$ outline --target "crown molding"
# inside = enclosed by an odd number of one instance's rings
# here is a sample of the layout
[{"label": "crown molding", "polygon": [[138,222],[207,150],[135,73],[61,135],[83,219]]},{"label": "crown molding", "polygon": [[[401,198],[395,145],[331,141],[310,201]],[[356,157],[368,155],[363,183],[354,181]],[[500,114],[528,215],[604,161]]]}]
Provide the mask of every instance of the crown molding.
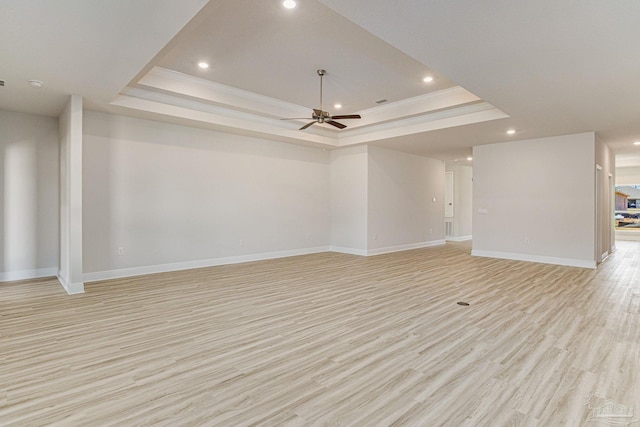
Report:
[{"label": "crown molding", "polygon": [[460,86],[453,87],[430,93],[389,103],[371,108],[359,112],[363,117],[363,119],[353,127],[359,127],[375,123],[390,121],[405,117],[424,114],[441,110],[483,101],[478,97]]},{"label": "crown molding", "polygon": [[297,117],[309,115],[309,108],[274,98],[258,94],[201,78],[159,67],[155,67],[137,83],[139,85],[177,95],[205,101],[212,104],[224,106],[230,109],[235,109],[269,117]]},{"label": "crown molding", "polygon": [[235,118],[212,112],[197,110],[190,108],[127,95],[119,95],[111,104],[112,106],[135,110],[139,111],[147,115],[162,117],[164,121],[170,121],[176,123],[247,136],[270,139],[283,142],[303,144],[326,148],[339,146],[337,138],[310,132],[301,132],[293,128],[274,125],[246,118]]},{"label": "crown molding", "polygon": [[312,119],[281,120],[280,117],[304,117],[310,114],[309,108],[160,67],[154,67],[137,85],[125,89],[110,105],[137,110],[142,114],[162,116],[165,120],[232,133],[327,148],[337,148],[468,124],[508,117],[505,113],[485,102],[464,88],[457,86],[360,111],[362,119],[349,123],[349,128],[340,131],[328,125],[317,125],[300,132],[298,127]]},{"label": "crown molding", "polygon": [[510,117],[490,104],[484,102],[479,104],[447,110],[425,115],[385,123],[367,128],[349,130],[339,135],[339,143],[341,147],[393,138],[442,129],[500,119]]}]

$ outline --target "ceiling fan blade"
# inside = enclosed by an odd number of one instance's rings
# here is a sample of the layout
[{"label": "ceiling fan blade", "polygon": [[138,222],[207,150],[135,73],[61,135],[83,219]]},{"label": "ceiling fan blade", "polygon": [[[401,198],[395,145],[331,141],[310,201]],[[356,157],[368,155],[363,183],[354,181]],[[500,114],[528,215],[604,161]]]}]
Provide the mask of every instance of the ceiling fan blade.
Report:
[{"label": "ceiling fan blade", "polygon": [[338,122],[332,120],[328,120],[324,122],[327,123],[336,127],[340,129],[343,129],[347,127],[347,126]]},{"label": "ceiling fan blade", "polygon": [[315,123],[317,122],[314,121],[312,122],[311,122],[305,125],[298,130],[303,130],[309,127]]},{"label": "ceiling fan blade", "polygon": [[308,117],[301,118],[301,117],[299,118],[280,118],[280,120],[307,120],[310,118]]},{"label": "ceiling fan blade", "polygon": [[333,119],[359,119],[362,117],[358,114],[353,114],[351,115],[337,115],[330,117]]}]

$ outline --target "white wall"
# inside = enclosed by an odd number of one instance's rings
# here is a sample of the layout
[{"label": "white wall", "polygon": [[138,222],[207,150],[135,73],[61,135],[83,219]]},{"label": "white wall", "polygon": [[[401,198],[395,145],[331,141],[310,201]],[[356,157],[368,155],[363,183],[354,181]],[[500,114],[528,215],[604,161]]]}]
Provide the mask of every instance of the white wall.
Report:
[{"label": "white wall", "polygon": [[[474,147],[473,196],[473,254],[588,267],[594,266],[595,260],[595,190],[595,135],[591,133],[571,135],[478,146]],[[486,214],[481,214],[479,210],[485,210]]]},{"label": "white wall", "polygon": [[615,181],[617,186],[626,185],[636,185],[640,184],[640,167],[617,167],[615,170]]},{"label": "white wall", "polygon": [[[351,147],[333,152],[104,113],[85,111],[79,122],[75,116],[79,107],[71,101],[59,119],[2,112],[2,158],[5,165],[2,181],[2,280],[59,274],[60,278],[72,276],[74,260],[82,260],[80,283],[84,281],[321,251],[331,248],[364,255],[426,245],[443,240],[443,164],[438,161],[367,146]],[[71,135],[80,129],[83,137],[81,179],[69,180]],[[68,198],[73,189],[82,188],[82,200],[71,203]],[[70,216],[74,206],[82,207],[82,219],[74,221]],[[379,239],[368,239],[370,217]],[[15,147],[29,147],[17,162]],[[31,263],[16,265],[19,253]],[[81,236],[81,242],[71,245],[72,236]],[[374,174],[375,189],[369,182],[369,174]],[[67,285],[73,290],[74,278]],[[81,233],[72,233],[79,225]]]},{"label": "white wall", "polygon": [[55,118],[4,111],[0,110],[0,162],[1,166],[0,181],[0,281],[56,275],[59,253],[58,248],[59,219],[58,212],[58,124]]},{"label": "white wall", "polygon": [[87,111],[84,120],[84,267],[87,280],[258,259],[327,250],[329,246],[330,224],[329,154],[323,150],[233,135],[189,127]]},{"label": "white wall", "polygon": [[467,240],[471,238],[472,234],[472,220],[473,210],[472,206],[473,188],[473,170],[471,166],[463,165],[450,164],[445,166],[445,171],[453,173],[454,187],[454,215],[452,219],[453,228],[451,240]]},{"label": "white wall", "polygon": [[[364,255],[438,243],[444,238],[444,166],[442,162],[375,147],[351,147],[331,152],[170,124],[87,111],[84,118],[82,247],[85,279],[89,280],[335,249]],[[613,157],[604,144],[596,143],[593,133],[475,147],[474,152],[474,253],[580,265],[592,263],[594,250],[594,165],[602,162],[604,179],[613,168]],[[4,171],[0,176],[1,281],[55,274],[60,255],[59,186],[60,160],[58,142],[67,140],[66,120],[0,111],[0,156]],[[478,209],[487,209],[487,215],[478,215]]]},{"label": "white wall", "polygon": [[444,163],[441,161],[377,147],[369,146],[368,219],[368,253],[372,254],[444,243]]},{"label": "white wall", "polygon": [[368,146],[356,146],[331,151],[330,157],[331,161],[330,179],[331,183],[331,233],[330,237],[332,249],[336,251],[361,255],[367,255],[367,213],[368,200],[367,196],[368,186]]}]

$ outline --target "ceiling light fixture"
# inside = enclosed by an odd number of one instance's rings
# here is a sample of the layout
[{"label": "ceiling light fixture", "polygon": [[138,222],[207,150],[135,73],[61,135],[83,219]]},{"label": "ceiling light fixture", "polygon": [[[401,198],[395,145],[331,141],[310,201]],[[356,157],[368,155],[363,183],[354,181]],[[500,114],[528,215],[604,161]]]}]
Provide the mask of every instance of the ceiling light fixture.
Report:
[{"label": "ceiling light fixture", "polygon": [[285,8],[290,9],[292,9],[296,7],[296,2],[293,0],[284,0],[282,4]]},{"label": "ceiling light fixture", "polygon": [[428,83],[429,83],[433,82],[434,78],[431,76],[427,76],[423,78],[423,82]]},{"label": "ceiling light fixture", "polygon": [[209,64],[208,63],[203,61],[198,63],[198,67],[202,69],[206,69],[209,68]]},{"label": "ceiling light fixture", "polygon": [[43,82],[38,80],[29,80],[29,83],[32,88],[36,88],[37,89],[42,87],[43,86]]},{"label": "ceiling light fixture", "polygon": [[473,159],[470,155],[468,158],[467,156],[467,161],[472,161]]},{"label": "ceiling light fixture", "polygon": [[335,105],[334,103],[334,108],[338,109],[342,108],[342,105],[340,103],[336,103]]},{"label": "ceiling light fixture", "polygon": [[635,141],[633,144],[633,145],[640,146],[640,141]]},{"label": "ceiling light fixture", "polygon": [[510,129],[505,132],[509,135],[514,135],[516,132],[516,130],[512,129]]}]

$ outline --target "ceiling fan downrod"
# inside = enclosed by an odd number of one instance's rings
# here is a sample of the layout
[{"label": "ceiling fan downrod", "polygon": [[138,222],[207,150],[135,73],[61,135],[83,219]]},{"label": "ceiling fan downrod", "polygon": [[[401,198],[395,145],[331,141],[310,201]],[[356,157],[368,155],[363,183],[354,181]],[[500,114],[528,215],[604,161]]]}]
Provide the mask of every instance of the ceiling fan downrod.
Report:
[{"label": "ceiling fan downrod", "polygon": [[[304,130],[316,123],[327,123],[339,129],[343,129],[348,126],[345,125],[334,120],[337,119],[359,119],[362,117],[358,114],[339,115],[333,116],[328,112],[323,110],[323,78],[327,71],[323,69],[318,69],[317,72],[320,78],[320,109],[312,109],[311,121],[303,126],[298,130]],[[299,120],[303,118],[283,118],[282,120]]]},{"label": "ceiling fan downrod", "polygon": [[[323,106],[323,100],[322,96],[323,90],[323,77],[326,73],[326,70],[322,69],[318,69],[320,70],[317,70],[317,73],[320,77],[320,111],[324,111]],[[324,121],[324,116],[325,115],[321,114],[319,120],[318,118],[319,123],[323,123]]]}]

